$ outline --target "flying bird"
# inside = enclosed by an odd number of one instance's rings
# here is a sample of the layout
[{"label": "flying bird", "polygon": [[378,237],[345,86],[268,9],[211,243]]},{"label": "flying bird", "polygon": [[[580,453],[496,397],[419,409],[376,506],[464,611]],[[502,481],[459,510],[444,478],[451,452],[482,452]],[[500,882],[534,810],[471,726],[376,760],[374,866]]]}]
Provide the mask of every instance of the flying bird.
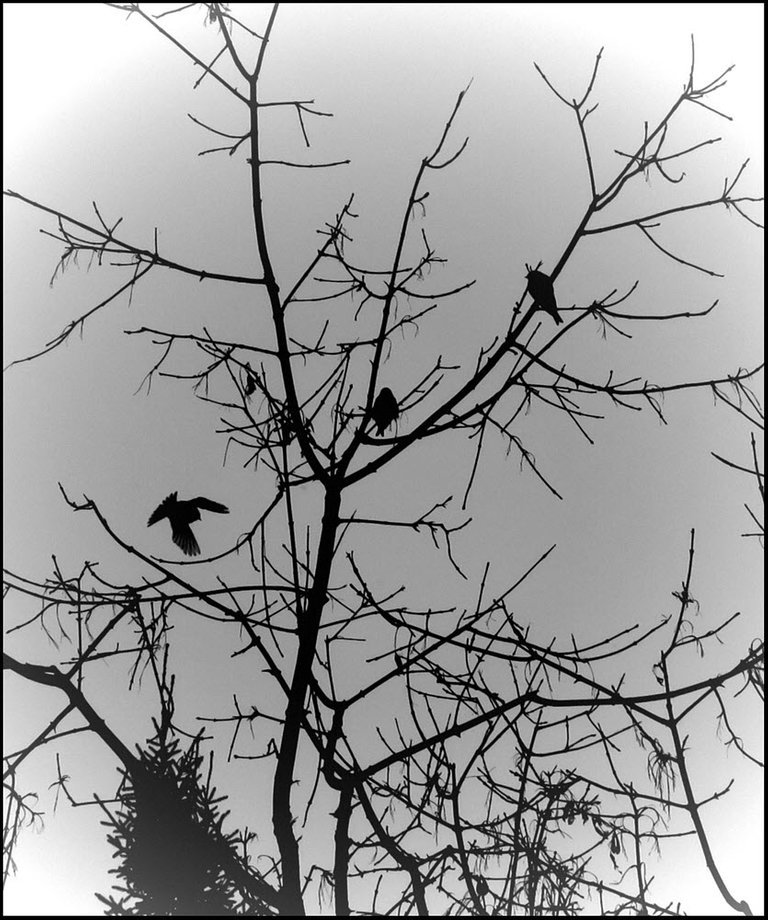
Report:
[{"label": "flying bird", "polygon": [[177,491],[169,495],[155,510],[150,517],[147,526],[151,526],[164,518],[168,518],[171,525],[173,542],[188,556],[200,555],[200,548],[189,525],[193,522],[201,519],[200,509],[222,514],[229,513],[229,509],[224,505],[204,497],[199,497],[188,500],[177,500]]},{"label": "flying bird", "polygon": [[374,402],[371,411],[371,416],[377,428],[379,435],[383,435],[387,427],[395,421],[399,414],[399,408],[398,403],[390,389],[385,386],[379,393]]},{"label": "flying bird", "polygon": [[555,320],[556,324],[560,324],[564,321],[558,313],[552,279],[544,273],[537,270],[529,270],[527,274],[528,284],[528,289],[534,301],[534,305],[545,311]]}]

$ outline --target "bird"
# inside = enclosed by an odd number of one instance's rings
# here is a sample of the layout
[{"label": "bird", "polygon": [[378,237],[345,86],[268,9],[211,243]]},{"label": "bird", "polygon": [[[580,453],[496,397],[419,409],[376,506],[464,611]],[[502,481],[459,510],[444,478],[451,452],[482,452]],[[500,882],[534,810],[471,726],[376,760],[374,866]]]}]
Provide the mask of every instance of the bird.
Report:
[{"label": "bird", "polygon": [[247,397],[253,394],[256,388],[256,377],[247,361],[244,367],[245,367],[246,374],[244,388],[244,392]]},{"label": "bird", "polygon": [[560,324],[564,321],[557,311],[557,306],[552,279],[544,273],[537,270],[529,270],[527,274],[528,284],[528,289],[534,301],[534,307],[538,307],[548,313],[555,320],[556,324]]},{"label": "bird", "polygon": [[229,513],[229,509],[224,505],[204,497],[199,497],[188,500],[178,500],[177,492],[173,492],[158,506],[149,518],[147,526],[151,526],[164,518],[168,518],[171,525],[173,542],[188,556],[200,555],[200,548],[189,525],[201,518],[200,509],[223,514]]},{"label": "bird", "polygon": [[379,435],[383,435],[387,427],[396,420],[399,414],[399,408],[398,403],[392,392],[389,388],[385,387],[380,391],[373,404],[371,411],[371,416],[377,428]]}]

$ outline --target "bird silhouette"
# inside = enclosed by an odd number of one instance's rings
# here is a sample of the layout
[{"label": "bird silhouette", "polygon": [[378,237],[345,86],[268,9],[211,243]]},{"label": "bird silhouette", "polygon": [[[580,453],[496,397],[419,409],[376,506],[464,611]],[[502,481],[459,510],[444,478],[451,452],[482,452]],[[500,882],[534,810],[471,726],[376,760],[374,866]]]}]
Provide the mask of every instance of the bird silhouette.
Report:
[{"label": "bird silhouette", "polygon": [[200,509],[223,514],[229,513],[229,508],[219,503],[203,497],[199,497],[188,500],[177,500],[177,492],[173,492],[158,506],[149,518],[147,526],[151,526],[164,518],[168,518],[171,525],[173,542],[188,556],[200,555],[200,548],[189,525],[193,522],[201,519]]},{"label": "bird silhouette", "polygon": [[398,403],[390,389],[385,386],[379,393],[374,402],[371,411],[371,416],[376,426],[379,435],[383,435],[387,427],[396,420],[399,414],[399,408]]},{"label": "bird silhouette", "polygon": [[247,361],[244,367],[246,372],[245,377],[244,392],[247,397],[253,394],[256,388],[256,378],[248,362]]},{"label": "bird silhouette", "polygon": [[544,273],[537,270],[529,270],[527,274],[528,284],[528,289],[534,301],[534,306],[544,310],[560,325],[563,321],[562,317],[558,314],[556,301],[552,279]]}]

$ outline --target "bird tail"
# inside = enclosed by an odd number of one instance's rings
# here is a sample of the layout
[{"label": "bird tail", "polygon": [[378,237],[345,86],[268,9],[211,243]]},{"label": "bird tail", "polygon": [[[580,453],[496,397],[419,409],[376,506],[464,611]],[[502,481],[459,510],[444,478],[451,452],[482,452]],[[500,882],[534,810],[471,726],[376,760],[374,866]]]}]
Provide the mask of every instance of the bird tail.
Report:
[{"label": "bird tail", "polygon": [[176,522],[172,522],[172,540],[183,551],[185,555],[192,556],[200,555],[200,548],[190,527],[186,524]]}]

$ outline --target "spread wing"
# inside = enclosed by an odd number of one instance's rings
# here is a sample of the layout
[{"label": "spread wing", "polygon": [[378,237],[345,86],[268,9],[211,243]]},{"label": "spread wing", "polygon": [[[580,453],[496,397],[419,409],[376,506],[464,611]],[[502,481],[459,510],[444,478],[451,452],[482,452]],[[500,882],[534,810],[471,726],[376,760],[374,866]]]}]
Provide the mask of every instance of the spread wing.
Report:
[{"label": "spread wing", "polygon": [[186,555],[193,556],[200,554],[200,548],[189,525],[171,518],[172,534],[173,541]]},{"label": "spread wing", "polygon": [[175,492],[169,495],[155,510],[150,517],[146,526],[151,526],[161,520],[169,514],[169,509],[176,504],[177,493]]},{"label": "spread wing", "polygon": [[229,509],[224,505],[204,497],[198,497],[190,501],[200,509],[223,514],[229,513]]}]

